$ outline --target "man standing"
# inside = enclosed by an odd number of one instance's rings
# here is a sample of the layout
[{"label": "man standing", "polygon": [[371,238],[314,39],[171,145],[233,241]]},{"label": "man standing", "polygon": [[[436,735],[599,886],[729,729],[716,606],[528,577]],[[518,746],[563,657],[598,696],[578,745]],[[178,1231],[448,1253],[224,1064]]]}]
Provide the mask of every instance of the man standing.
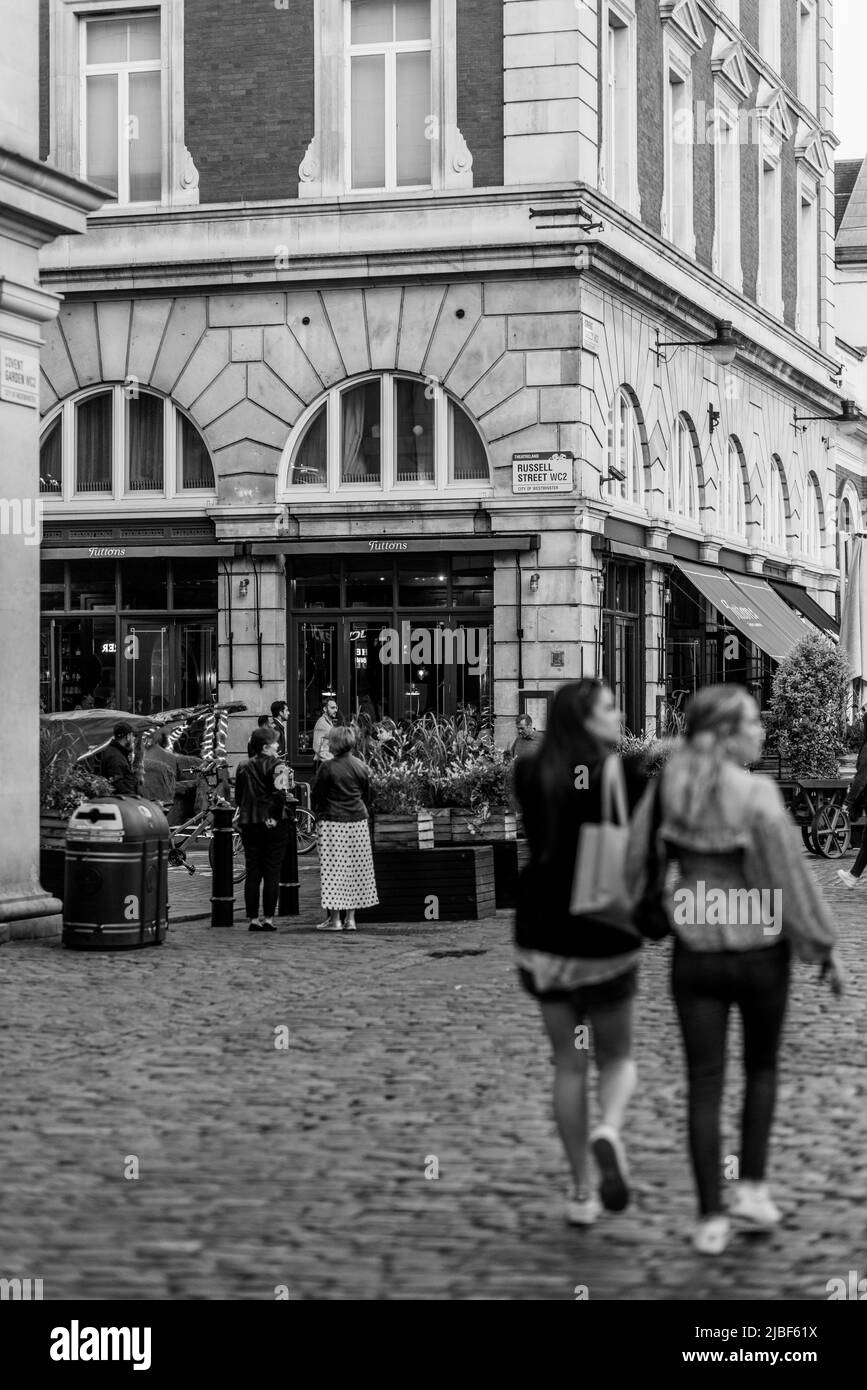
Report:
[{"label": "man standing", "polygon": [[534,729],[533,720],[527,713],[518,716],[516,723],[517,735],[511,746],[511,755],[515,759],[535,753],[538,749],[542,738],[541,734]]},{"label": "man standing", "polygon": [[289,708],[286,700],[279,700],[271,703],[271,720],[277,732],[278,746],[278,757],[285,757],[288,744],[287,735]]},{"label": "man standing", "polygon": [[322,714],[315,724],[313,732],[313,748],[314,762],[317,766],[322,763],[330,760],[332,756],[329,746],[328,738],[330,731],[337,723],[338,711],[337,702],[332,696],[323,701]]},{"label": "man standing", "polygon": [[130,725],[122,721],[114,725],[113,738],[102,751],[99,761],[99,773],[111,783],[115,795],[136,795],[138,791],[138,783],[133,767],[133,757],[135,746],[135,735]]}]

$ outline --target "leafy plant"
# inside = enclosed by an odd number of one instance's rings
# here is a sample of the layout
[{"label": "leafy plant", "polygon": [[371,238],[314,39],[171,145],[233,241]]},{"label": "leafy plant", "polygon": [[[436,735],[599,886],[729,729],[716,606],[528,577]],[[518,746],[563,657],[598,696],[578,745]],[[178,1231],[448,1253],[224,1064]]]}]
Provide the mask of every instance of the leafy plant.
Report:
[{"label": "leafy plant", "polygon": [[676,745],[677,740],[673,737],[661,738],[646,730],[639,734],[634,734],[626,730],[622,735],[619,750],[622,756],[635,756],[641,758],[649,776],[655,776],[662,768]]},{"label": "leafy plant", "polygon": [[112,794],[112,786],[106,779],[96,774],[85,765],[75,761],[72,738],[61,729],[43,727],[40,731],[40,811],[69,818],[82,802],[91,798]]},{"label": "leafy plant", "polygon": [[421,807],[420,787],[417,775],[407,763],[397,762],[390,766],[371,767],[370,772],[371,796],[372,807],[375,813],[384,814],[413,814]]},{"label": "leafy plant", "polygon": [[771,708],[771,726],[776,734],[780,755],[789,764],[793,777],[833,777],[837,775],[839,755],[845,747],[846,731],[846,707],[850,689],[850,678],[844,653],[825,636],[809,634],[804,636],[780,664],[774,678]]}]

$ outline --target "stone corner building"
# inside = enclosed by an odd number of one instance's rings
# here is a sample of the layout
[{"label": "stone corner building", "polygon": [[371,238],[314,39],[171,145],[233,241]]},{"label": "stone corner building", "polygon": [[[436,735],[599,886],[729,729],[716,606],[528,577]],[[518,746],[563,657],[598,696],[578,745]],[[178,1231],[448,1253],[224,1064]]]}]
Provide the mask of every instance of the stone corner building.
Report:
[{"label": "stone corner building", "polygon": [[[87,237],[60,242],[44,256],[44,285],[66,298],[44,348],[42,693],[48,708],[72,708],[82,697],[145,712],[218,695],[259,711],[286,694],[292,711],[290,756],[303,766],[322,693],[333,690],[342,710],[395,716],[474,707],[494,717],[501,741],[522,707],[543,721],[548,696],[562,680],[602,671],[619,692],[630,728],[652,726],[661,705],[710,680],[738,679],[766,698],[772,666],[805,629],[801,612],[832,628],[837,588],[835,426],[815,420],[796,432],[792,415],[839,416],[835,345],[830,3],[825,0],[582,0],[292,0],[291,5],[206,0],[42,0],[42,152],[52,166],[114,190],[115,200],[90,218]],[[383,631],[471,633],[485,645],[485,661],[437,661],[406,643],[403,665],[379,660]],[[251,721],[242,719],[232,737],[240,749]]]}]

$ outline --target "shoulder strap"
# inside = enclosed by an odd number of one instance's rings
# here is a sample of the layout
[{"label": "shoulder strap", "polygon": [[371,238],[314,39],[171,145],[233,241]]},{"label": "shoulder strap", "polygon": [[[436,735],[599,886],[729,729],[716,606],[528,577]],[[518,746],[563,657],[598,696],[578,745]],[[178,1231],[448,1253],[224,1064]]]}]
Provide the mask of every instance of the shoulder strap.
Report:
[{"label": "shoulder strap", "polygon": [[612,754],[603,762],[601,791],[602,813],[602,820],[606,822],[615,821],[622,826],[626,826],[629,820],[627,796],[622,763],[618,755]]}]

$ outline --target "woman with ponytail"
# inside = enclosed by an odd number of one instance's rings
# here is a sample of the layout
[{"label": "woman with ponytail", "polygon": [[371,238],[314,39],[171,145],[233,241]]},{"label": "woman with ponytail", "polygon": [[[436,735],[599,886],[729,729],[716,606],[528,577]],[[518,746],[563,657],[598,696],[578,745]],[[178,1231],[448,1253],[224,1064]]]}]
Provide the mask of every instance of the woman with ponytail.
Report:
[{"label": "woman with ponytail", "polygon": [[[692,1237],[696,1250],[718,1255],[731,1239],[731,1216],[754,1229],[771,1229],[781,1218],[764,1178],[775,1100],[778,1051],[788,992],[790,956],[820,963],[836,994],[843,988],[833,948],[835,932],[819,890],[805,866],[800,841],[775,782],[744,768],[760,756],[764,735],[757,704],[742,687],[722,684],[697,693],[686,708],[684,740],[640,803],[631,827],[626,876],[631,898],[637,902],[657,890],[674,934],[672,989],[686,1055],[690,1152],[698,1196],[699,1220]],[[720,1120],[729,1011],[735,1005],[742,1018],[745,1079],[739,1173],[727,1214],[723,1205],[720,1178]]]},{"label": "woman with ponytail", "polygon": [[[621,715],[611,690],[593,678],[561,686],[555,695],[541,748],[534,756],[515,762],[515,792],[521,810],[531,856],[519,879],[516,918],[517,961],[522,984],[538,1001],[553,1052],[555,1117],[572,1173],[573,1189],[566,1216],[572,1225],[590,1225],[599,1214],[599,1203],[590,1190],[588,1176],[589,1144],[599,1169],[601,1203],[610,1210],[622,1210],[629,1201],[628,1174],[620,1131],[637,1076],[632,1058],[632,1011],[641,941],[625,913],[617,920],[590,920],[569,915],[581,826],[602,820],[602,768],[620,740]],[[589,1132],[588,1043],[591,1033],[599,1076],[600,1125]],[[647,783],[639,759],[625,759],[623,767],[630,810],[638,801]]]}]

